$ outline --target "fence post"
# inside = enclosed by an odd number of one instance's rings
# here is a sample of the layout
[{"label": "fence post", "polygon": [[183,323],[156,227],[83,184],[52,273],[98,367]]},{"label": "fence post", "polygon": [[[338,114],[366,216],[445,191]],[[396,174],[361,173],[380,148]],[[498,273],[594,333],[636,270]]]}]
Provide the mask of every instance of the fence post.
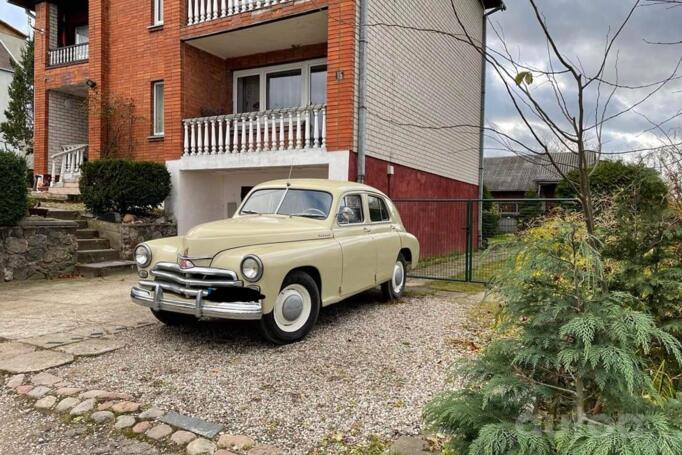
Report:
[{"label": "fence post", "polygon": [[472,261],[473,251],[473,200],[467,200],[466,205],[466,242],[465,265],[465,282],[472,282],[472,267],[473,259]]}]

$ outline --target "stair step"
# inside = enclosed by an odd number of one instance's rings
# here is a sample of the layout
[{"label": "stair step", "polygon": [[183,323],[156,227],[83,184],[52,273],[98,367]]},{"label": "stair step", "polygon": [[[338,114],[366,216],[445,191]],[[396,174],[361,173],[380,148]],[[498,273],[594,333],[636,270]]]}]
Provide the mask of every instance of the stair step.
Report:
[{"label": "stair step", "polygon": [[46,216],[49,218],[53,218],[63,220],[72,220],[74,221],[80,219],[80,212],[76,210],[49,209]]},{"label": "stair step", "polygon": [[66,186],[62,187],[58,187],[50,187],[48,191],[49,195],[80,195],[80,191],[78,186],[74,187],[70,187]]},{"label": "stair step", "polygon": [[77,219],[79,220],[76,220],[79,229],[88,229],[88,224],[87,220],[81,219]]},{"label": "stair step", "polygon": [[79,229],[76,231],[76,235],[77,239],[92,239],[97,238],[99,237],[99,233],[97,230],[93,229]]},{"label": "stair step", "polygon": [[106,261],[114,261],[119,259],[119,252],[116,250],[110,248],[108,249],[101,249],[87,250],[77,251],[78,263],[83,264],[87,264]]},{"label": "stair step", "polygon": [[78,264],[77,269],[80,274],[87,277],[100,277],[117,273],[123,273],[132,272],[135,267],[135,261],[119,260],[114,260],[112,261],[104,261],[87,264]]},{"label": "stair step", "polygon": [[91,239],[78,239],[78,250],[81,251],[94,250],[98,250],[111,249],[110,243],[108,239],[100,238],[95,238]]}]

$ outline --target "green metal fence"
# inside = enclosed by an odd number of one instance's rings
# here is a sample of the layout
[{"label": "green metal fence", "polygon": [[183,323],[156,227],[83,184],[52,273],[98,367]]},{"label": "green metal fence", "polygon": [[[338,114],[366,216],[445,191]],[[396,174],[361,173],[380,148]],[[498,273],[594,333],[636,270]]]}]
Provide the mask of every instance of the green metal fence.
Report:
[{"label": "green metal fence", "polygon": [[578,201],[571,199],[547,198],[519,199],[394,199],[406,229],[419,238],[421,250],[419,266],[409,272],[411,277],[427,279],[487,283],[503,265],[510,253],[505,244],[516,235],[529,227],[539,223],[556,209],[578,209]]}]

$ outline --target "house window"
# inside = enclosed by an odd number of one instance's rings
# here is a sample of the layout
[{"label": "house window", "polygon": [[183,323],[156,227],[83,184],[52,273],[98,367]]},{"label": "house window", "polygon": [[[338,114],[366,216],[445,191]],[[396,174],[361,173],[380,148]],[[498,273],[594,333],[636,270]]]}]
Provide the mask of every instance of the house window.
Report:
[{"label": "house window", "polygon": [[153,25],[162,25],[163,23],[163,0],[152,0],[153,2]]},{"label": "house window", "polygon": [[78,26],[74,28],[75,34],[75,44],[84,44],[89,42],[89,26],[87,25],[81,25],[83,26]]},{"label": "house window", "polygon": [[327,74],[326,59],[317,59],[308,61],[234,72],[233,90],[236,95],[234,99],[234,112],[240,113],[283,108],[301,107],[313,104],[326,104],[326,80]]},{"label": "house window", "polygon": [[153,103],[153,136],[164,136],[164,81],[158,81],[152,83]]}]

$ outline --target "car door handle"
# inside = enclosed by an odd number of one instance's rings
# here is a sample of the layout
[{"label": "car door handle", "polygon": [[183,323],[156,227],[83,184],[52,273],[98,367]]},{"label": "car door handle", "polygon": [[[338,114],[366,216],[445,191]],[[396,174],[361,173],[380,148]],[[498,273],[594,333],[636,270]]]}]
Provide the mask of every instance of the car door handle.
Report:
[{"label": "car door handle", "polygon": [[368,233],[372,232],[371,231],[371,229],[367,227],[363,227],[363,230]]}]

